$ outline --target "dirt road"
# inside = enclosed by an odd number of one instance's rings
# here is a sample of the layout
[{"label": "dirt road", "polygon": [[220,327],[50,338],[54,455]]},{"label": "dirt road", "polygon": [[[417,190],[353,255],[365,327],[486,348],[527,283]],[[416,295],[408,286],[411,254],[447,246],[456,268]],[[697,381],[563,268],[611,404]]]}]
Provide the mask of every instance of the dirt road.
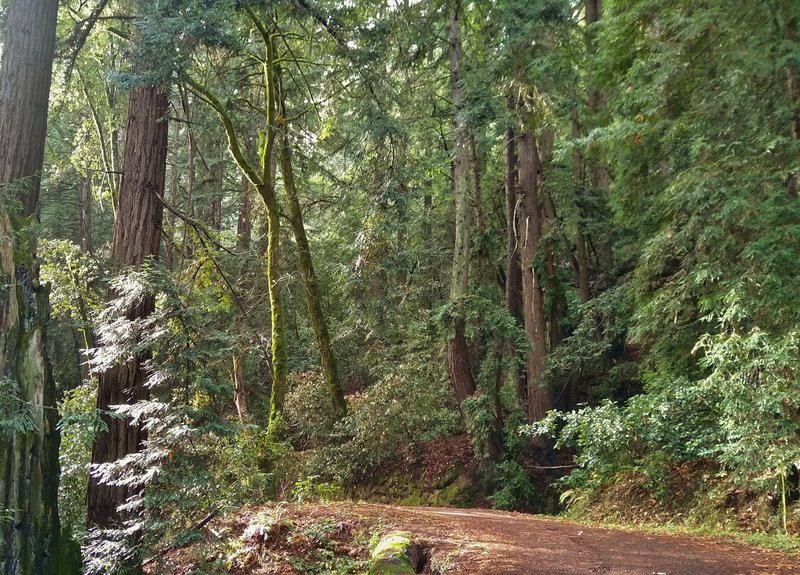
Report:
[{"label": "dirt road", "polygon": [[411,508],[364,504],[346,506],[349,513],[371,519],[379,519],[386,527],[401,528],[411,531],[430,546],[435,561],[451,567],[446,573],[478,575],[744,575],[800,575],[800,559],[743,545],[733,545],[706,538],[587,527],[568,522],[554,521],[522,514],[491,511],[431,508]]}]

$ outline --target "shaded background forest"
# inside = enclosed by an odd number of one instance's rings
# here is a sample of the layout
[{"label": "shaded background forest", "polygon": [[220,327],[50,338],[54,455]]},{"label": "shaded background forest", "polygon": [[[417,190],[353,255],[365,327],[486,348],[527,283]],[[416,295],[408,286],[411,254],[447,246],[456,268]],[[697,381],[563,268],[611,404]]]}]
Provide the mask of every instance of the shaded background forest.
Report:
[{"label": "shaded background forest", "polygon": [[[106,569],[128,536],[152,550],[212,508],[227,510],[251,501],[376,495],[411,501],[555,512],[562,509],[627,518],[647,512],[694,522],[790,531],[795,523],[800,453],[799,315],[800,209],[800,8],[795,0],[584,0],[383,1],[67,0],[60,5],[38,221],[14,219],[17,245],[35,235],[42,283],[51,284],[47,346],[61,421],[59,508],[61,530],[79,540],[93,526],[83,561]],[[6,434],[29,434],[15,381],[5,377],[1,426]],[[438,459],[453,469],[431,487],[423,478]],[[9,214],[16,210],[12,190],[3,201]],[[102,464],[89,482],[88,463]]]}]

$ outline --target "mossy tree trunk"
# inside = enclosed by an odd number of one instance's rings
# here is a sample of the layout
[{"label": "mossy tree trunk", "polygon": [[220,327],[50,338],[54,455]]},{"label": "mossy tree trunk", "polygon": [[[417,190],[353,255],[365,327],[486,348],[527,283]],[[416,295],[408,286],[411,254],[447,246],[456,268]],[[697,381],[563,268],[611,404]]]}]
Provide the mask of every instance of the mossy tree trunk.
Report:
[{"label": "mossy tree trunk", "polygon": [[[112,258],[119,267],[139,267],[147,258],[158,258],[163,214],[162,199],[164,192],[168,135],[167,107],[168,103],[165,89],[162,85],[133,87],[130,96],[123,161],[123,171],[112,248]],[[143,358],[137,357],[100,374],[98,380],[97,410],[108,411],[112,405],[131,403],[147,399],[149,395],[142,365]],[[142,426],[132,424],[127,418],[105,418],[108,432],[98,434],[93,445],[92,464],[113,462],[141,449],[146,433]],[[124,486],[103,484],[90,475],[87,497],[87,525],[91,527],[110,528],[118,525],[123,518],[117,508],[133,494],[132,488]],[[148,316],[154,310],[154,299],[150,296],[126,313],[129,320]]]},{"label": "mossy tree trunk", "polygon": [[238,132],[225,103],[208,88],[191,77],[184,77],[186,84],[208,104],[219,116],[226,134],[229,152],[241,171],[262,199],[266,210],[267,219],[268,241],[266,253],[266,270],[271,319],[271,353],[272,381],[268,430],[270,434],[280,433],[281,429],[287,385],[287,348],[285,322],[280,282],[280,215],[278,199],[275,193],[275,143],[278,123],[275,46],[274,36],[277,32],[267,17],[267,24],[249,6],[243,10],[263,41],[264,55],[262,78],[265,96],[265,123],[261,139],[259,163],[252,162],[246,155]]},{"label": "mossy tree trunk", "polygon": [[35,222],[39,195],[39,174],[42,167],[58,5],[57,0],[11,0],[7,7],[0,81],[0,382],[2,387],[3,427],[0,431],[0,490],[3,513],[10,512],[10,519],[2,523],[0,546],[3,573],[7,575],[29,575],[53,572],[59,537],[57,494],[59,477],[57,420],[55,388],[46,354],[45,344],[48,309],[48,290],[40,285],[32,226]]},{"label": "mossy tree trunk", "polygon": [[[324,379],[332,401],[336,415],[340,417],[344,416],[347,410],[342,383],[333,349],[326,319],[323,310],[308,240],[303,220],[303,215],[296,188],[292,164],[291,147],[287,131],[285,128],[281,149],[281,168],[284,187],[289,207],[289,215],[297,247],[298,265],[303,285],[305,302],[320,355],[320,361]],[[283,116],[286,117],[284,104],[282,102]]]}]

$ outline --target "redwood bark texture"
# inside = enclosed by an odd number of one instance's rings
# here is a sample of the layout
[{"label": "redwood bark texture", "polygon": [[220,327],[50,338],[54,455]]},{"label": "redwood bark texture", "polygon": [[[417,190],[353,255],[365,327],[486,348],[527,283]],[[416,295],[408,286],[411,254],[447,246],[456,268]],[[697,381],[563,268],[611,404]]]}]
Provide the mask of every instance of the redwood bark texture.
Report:
[{"label": "redwood bark texture", "polygon": [[475,389],[470,360],[470,349],[465,336],[466,326],[464,311],[465,301],[468,295],[470,256],[470,175],[469,171],[470,141],[468,130],[463,117],[464,95],[462,86],[460,69],[462,57],[462,45],[460,31],[460,23],[462,8],[460,0],[453,0],[449,27],[450,57],[450,78],[453,113],[454,138],[453,145],[453,182],[452,186],[455,209],[455,239],[450,296],[454,319],[454,333],[448,344],[448,362],[451,381],[456,398],[459,404],[472,395]]},{"label": "redwood bark texture", "polygon": [[[511,127],[507,129],[506,140],[505,193],[506,211],[506,269],[505,300],[507,309],[520,327],[524,327],[522,284],[522,271],[520,263],[520,256],[519,243],[517,235],[517,215],[519,208],[517,204],[518,190],[518,178],[515,128]],[[516,368],[517,393],[521,403],[525,406],[527,399],[527,378],[525,369]],[[519,351],[511,337],[508,342],[511,357],[516,357]]]},{"label": "redwood bark texture", "polygon": [[[114,228],[112,256],[120,267],[139,267],[147,258],[158,258],[163,214],[163,205],[160,199],[164,192],[168,131],[166,91],[163,86],[135,86],[130,95],[123,163],[123,173],[119,197],[119,206]],[[99,375],[97,409],[108,411],[111,405],[131,403],[148,398],[148,390],[143,384],[146,376],[141,365],[142,358],[136,357]],[[92,464],[112,462],[140,450],[146,435],[142,428],[125,419],[105,418],[109,431],[97,436],[93,447]],[[132,493],[131,489],[121,486],[101,484],[93,477],[89,480],[87,525],[102,528],[116,526],[122,518],[117,509]],[[146,298],[142,303],[127,311],[127,318],[132,319],[144,317],[154,310],[153,298]]]},{"label": "redwood bark texture", "polygon": [[[59,536],[57,501],[59,468],[55,388],[45,350],[45,331],[48,313],[47,290],[39,286],[39,272],[30,228],[39,200],[39,173],[42,167],[58,5],[57,0],[34,2],[12,0],[8,7],[3,59],[0,65],[0,186],[3,194],[20,201],[22,209],[0,202],[0,376],[6,401],[12,403],[31,423],[31,431],[11,431],[0,434],[0,505],[14,514],[4,526],[0,539],[0,558],[5,575],[29,575],[53,572]],[[17,237],[29,240],[17,243]]]},{"label": "redwood bark texture", "polygon": [[30,421],[30,430],[8,430],[0,434],[0,505],[14,514],[0,535],[0,567],[5,575],[30,575],[54,572],[60,530],[57,509],[57,493],[59,476],[57,418],[54,384],[46,354],[45,340],[48,315],[48,292],[39,284],[34,242],[30,232],[38,206],[40,174],[43,159],[58,0],[11,0],[7,7],[7,22],[0,74],[0,185],[3,194],[20,201],[21,209],[16,209],[0,200],[0,379],[4,403]]},{"label": "redwood bark texture", "polygon": [[547,327],[545,319],[541,269],[537,269],[536,258],[540,248],[542,231],[542,207],[539,195],[539,169],[538,154],[535,136],[527,131],[519,138],[519,175],[522,197],[519,227],[522,250],[522,278],[524,305],[523,310],[526,335],[531,347],[526,360],[528,380],[527,399],[527,413],[529,422],[534,422],[543,418],[545,413],[553,406],[549,391],[541,386],[547,350]]}]

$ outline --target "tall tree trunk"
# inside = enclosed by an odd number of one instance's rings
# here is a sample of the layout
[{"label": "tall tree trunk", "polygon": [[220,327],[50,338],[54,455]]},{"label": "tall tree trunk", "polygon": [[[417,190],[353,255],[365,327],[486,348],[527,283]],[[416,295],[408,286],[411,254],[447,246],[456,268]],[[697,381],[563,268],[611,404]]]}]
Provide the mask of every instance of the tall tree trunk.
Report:
[{"label": "tall tree trunk", "polygon": [[522,255],[522,279],[524,304],[523,311],[526,335],[531,347],[527,357],[527,413],[529,422],[539,421],[552,406],[552,402],[549,391],[541,386],[547,350],[547,329],[544,310],[544,301],[540,270],[536,269],[536,258],[541,244],[542,222],[542,208],[539,196],[539,164],[535,136],[530,132],[526,132],[519,138],[519,175],[522,198],[519,228],[523,248]]},{"label": "tall tree trunk", "polygon": [[287,351],[285,321],[280,286],[280,213],[274,185],[276,164],[274,150],[278,117],[276,77],[275,40],[276,30],[269,18],[265,19],[256,14],[252,8],[246,6],[244,10],[252,24],[257,30],[263,41],[265,54],[262,80],[266,97],[266,123],[262,134],[263,144],[260,148],[259,165],[250,162],[243,151],[236,128],[225,104],[212,92],[191,77],[185,78],[186,83],[216,111],[222,121],[228,141],[228,150],[242,172],[253,185],[263,201],[267,213],[268,237],[266,256],[266,271],[271,313],[271,358],[272,378],[268,432],[272,435],[281,433],[287,378]]},{"label": "tall tree trunk", "polygon": [[452,186],[455,208],[455,240],[450,295],[450,300],[454,321],[454,332],[448,344],[448,361],[450,377],[456,398],[459,404],[472,395],[475,389],[470,362],[470,352],[466,337],[465,307],[469,286],[470,248],[470,210],[469,133],[463,116],[464,96],[461,80],[460,69],[462,57],[462,47],[460,31],[460,21],[462,10],[461,0],[454,0],[449,25],[450,59],[450,79],[453,113],[454,140],[453,145],[453,182]]},{"label": "tall tree trunk", "polygon": [[[164,231],[165,242],[164,249],[164,264],[169,270],[173,269],[175,257],[175,227],[177,219],[174,211],[168,211],[167,216],[166,225]],[[179,187],[178,183],[177,150],[173,150],[170,162],[169,187],[169,194],[168,201],[170,205],[174,206],[178,205]],[[176,126],[173,130],[177,130]]]},{"label": "tall tree trunk", "polygon": [[15,243],[19,231],[27,235],[36,218],[45,140],[58,0],[42,0],[32,3],[25,0],[11,0],[6,9],[7,20],[0,72],[0,188],[21,201],[22,212],[14,212],[0,202],[0,362],[0,380],[4,406],[28,424],[0,432],[0,490],[3,511],[13,513],[12,520],[3,523],[0,544],[1,571],[7,575],[30,575],[54,572],[60,528],[57,507],[59,473],[57,420],[55,390],[45,345],[49,292],[39,284],[39,272],[35,254],[35,242]]},{"label": "tall tree trunk", "polygon": [[[517,167],[516,136],[513,127],[509,127],[506,136],[505,198],[506,202],[506,276],[505,295],[506,307],[519,326],[524,326],[522,279],[522,269],[520,263],[519,239],[517,235],[518,221],[517,213],[519,209],[517,202]],[[526,406],[527,398],[527,379],[525,370],[517,368],[516,380],[518,397],[522,404]],[[516,358],[519,351],[513,341],[508,342],[511,358]]]},{"label": "tall tree trunk", "polygon": [[[577,222],[575,226],[576,247],[575,270],[580,300],[584,303],[588,302],[591,297],[589,278],[589,257],[588,253],[583,198],[585,194],[584,161],[583,155],[577,147],[573,152],[572,162],[573,166],[573,183],[575,191],[575,200],[577,208]],[[572,138],[576,139],[581,136],[579,109],[575,88],[571,85],[570,90],[574,103],[571,113]]]},{"label": "tall tree trunk", "polygon": [[[244,252],[250,250],[252,226],[251,220],[250,189],[250,183],[246,177],[242,175],[242,186],[237,225],[237,251]],[[234,400],[241,425],[249,422],[248,393],[245,377],[242,353],[238,350],[233,353],[233,366]]]},{"label": "tall tree trunk", "polygon": [[302,211],[297,194],[292,165],[290,144],[287,131],[284,133],[281,149],[281,168],[284,186],[289,206],[290,218],[297,247],[298,265],[303,284],[305,302],[320,355],[323,376],[333,403],[335,414],[340,417],[344,416],[347,410],[342,383],[332,345],[326,320],[323,311],[309,244],[304,225]]},{"label": "tall tree trunk", "polygon": [[[595,194],[604,194],[608,190],[610,177],[607,167],[598,147],[594,147],[590,152],[588,159],[590,175],[590,182]],[[595,245],[602,273],[610,271],[613,264],[612,239],[610,234],[611,226],[603,226],[607,231],[595,238]],[[606,105],[606,95],[594,86],[594,81],[591,77],[589,81],[588,102],[589,110],[594,121],[598,114]],[[603,9],[602,0],[585,0],[586,22],[588,26],[601,21]],[[587,37],[587,51],[592,56],[596,51],[595,32],[591,30]]]},{"label": "tall tree trunk", "polygon": [[[139,267],[147,258],[158,258],[164,205],[160,199],[164,192],[168,135],[167,106],[168,102],[164,86],[135,86],[130,94],[123,162],[123,175],[120,188],[118,213],[114,227],[112,258],[120,267]],[[149,397],[148,389],[144,386],[145,376],[140,356],[99,374],[98,383],[97,408],[107,412],[112,405],[131,404]],[[128,419],[104,418],[109,430],[95,438],[92,454],[92,464],[109,463],[140,450],[147,433],[140,425],[131,423]],[[117,509],[134,491],[126,486],[102,484],[92,475],[89,482],[87,498],[87,526],[104,528],[118,526],[123,517]],[[127,318],[131,320],[146,317],[154,310],[154,298],[146,297],[140,304],[127,311]]]},{"label": "tall tree trunk", "polygon": [[267,257],[266,267],[271,317],[271,335],[272,384],[270,395],[269,434],[281,434],[281,430],[287,384],[287,347],[285,321],[280,282],[280,213],[271,178],[267,183],[261,185],[257,188],[266,206],[268,230]]},{"label": "tall tree trunk", "polygon": [[[185,213],[194,218],[194,200],[196,173],[197,141],[192,124],[192,120],[193,114],[185,91],[182,91],[181,96],[182,105],[187,124],[187,128],[189,148],[187,175]],[[181,269],[185,266],[187,261],[193,257],[193,251],[192,238],[189,237],[189,231],[190,227],[184,222],[184,227],[181,251]]]}]

